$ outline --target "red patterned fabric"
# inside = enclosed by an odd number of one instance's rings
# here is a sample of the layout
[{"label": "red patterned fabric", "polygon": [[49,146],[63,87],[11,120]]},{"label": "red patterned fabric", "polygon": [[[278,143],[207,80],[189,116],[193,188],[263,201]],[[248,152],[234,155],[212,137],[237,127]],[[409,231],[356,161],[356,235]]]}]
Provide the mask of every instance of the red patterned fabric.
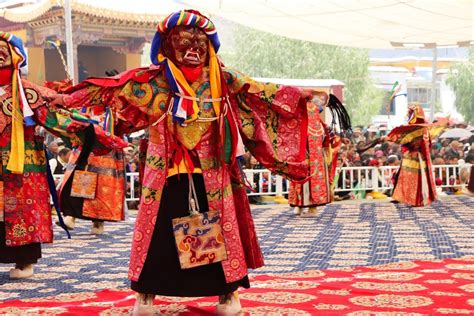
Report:
[{"label": "red patterned fabric", "polygon": [[256,231],[246,190],[245,186],[235,186],[232,188],[235,207],[238,211],[237,215],[238,226],[245,257],[248,268],[255,269],[264,266],[264,259],[257,240]]},{"label": "red patterned fabric", "polygon": [[108,154],[103,156],[97,156],[92,153],[89,157],[87,170],[97,173],[98,177],[95,199],[84,199],[83,208],[83,216],[90,218],[111,221],[119,221],[124,220],[125,177],[123,155],[120,151],[112,151]]},{"label": "red patterned fabric", "polygon": [[[46,173],[47,162],[43,147],[43,138],[36,135],[34,126],[24,126],[25,157],[23,174],[11,174],[6,168],[9,159],[10,151],[12,112],[8,106],[4,106],[0,111],[0,149],[3,180],[4,217],[6,234],[6,246],[19,246],[34,243],[47,243],[52,242],[53,235],[52,230],[51,211]],[[59,114],[55,108],[46,107],[44,98],[52,96],[55,92],[47,88],[38,86],[22,79],[23,88],[30,106],[34,112],[34,119],[37,124],[46,128],[49,132],[67,139],[74,143],[80,143],[84,140],[79,135],[89,124],[71,120],[70,116]],[[126,146],[125,142],[118,138],[108,137],[102,129],[98,128],[96,132],[97,140],[103,147],[112,148],[122,148]],[[11,103],[11,87],[7,87],[5,93],[0,96],[0,102],[6,105]]]},{"label": "red patterned fabric", "polygon": [[[206,190],[208,196],[209,210],[223,210],[222,214],[221,223],[228,253],[228,259],[222,262],[225,276],[228,283],[242,279],[247,273],[247,267],[237,220],[236,211],[230,180],[229,173],[219,168],[215,168],[207,170],[203,170],[203,174]],[[222,199],[222,193],[224,196]]]},{"label": "red patterned fabric", "polygon": [[291,206],[305,207],[309,207],[326,204],[331,202],[330,182],[327,161],[329,142],[329,135],[327,127],[319,115],[319,108],[317,104],[308,103],[308,130],[307,149],[310,162],[310,173],[311,177],[308,182],[304,183],[292,182],[290,188],[288,200]]},{"label": "red patterned fabric", "polygon": [[4,188],[5,222],[6,232],[5,241],[7,246],[19,246],[34,243],[52,243],[53,235],[51,224],[51,209],[50,205],[48,184],[45,172],[30,172],[22,175],[14,174],[3,174]]},{"label": "red patterned fabric", "polygon": [[[252,289],[238,291],[243,309],[241,315],[341,315],[359,316],[380,315],[472,315],[474,311],[474,257],[467,258],[393,263],[389,265],[328,270],[317,270],[270,275],[261,275],[252,277]],[[66,293],[48,298],[30,299],[0,302],[0,314],[25,314],[29,311],[39,315],[116,315],[130,315],[135,299],[133,292],[126,290],[108,290],[100,292]],[[200,297],[181,298],[157,296],[154,301],[155,314],[164,315],[210,315],[214,314],[217,297],[198,298]]]}]

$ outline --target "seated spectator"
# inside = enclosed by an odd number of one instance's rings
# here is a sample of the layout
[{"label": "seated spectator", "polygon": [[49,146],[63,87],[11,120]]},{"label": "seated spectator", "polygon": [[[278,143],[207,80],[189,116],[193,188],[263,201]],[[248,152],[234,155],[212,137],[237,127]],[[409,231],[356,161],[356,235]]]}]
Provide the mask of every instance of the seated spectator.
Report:
[{"label": "seated spectator", "polygon": [[396,155],[390,155],[387,159],[387,165],[390,166],[399,166],[400,162],[398,156]]},{"label": "seated spectator", "polygon": [[53,159],[57,157],[59,150],[58,142],[54,141],[48,144],[46,151],[48,156],[48,159]]},{"label": "seated spectator", "polygon": [[446,164],[451,165],[455,165],[457,164],[459,159],[459,155],[455,156],[457,155],[447,153],[444,158],[446,163]]},{"label": "seated spectator", "polygon": [[365,144],[365,138],[362,134],[362,129],[359,127],[355,127],[352,134],[351,139],[351,140],[354,144],[358,144],[360,142],[364,142]]},{"label": "seated spectator", "polygon": [[[51,171],[53,175],[59,175],[64,174],[71,154],[71,149],[70,149],[66,147],[59,147],[59,149],[57,157],[49,160],[49,166]],[[61,179],[55,178],[55,184],[56,188],[59,188],[61,184]]]},{"label": "seated spectator", "polygon": [[400,161],[401,157],[402,158],[401,154],[400,145],[395,143],[392,143],[390,149],[388,152],[389,155],[396,155]]},{"label": "seated spectator", "polygon": [[466,157],[465,162],[469,164],[474,164],[474,153],[470,154],[469,153]]},{"label": "seated spectator", "polygon": [[374,126],[370,126],[367,130],[367,133],[366,142],[370,142],[374,140],[377,138],[378,128]]},{"label": "seated spectator", "polygon": [[446,163],[444,159],[440,156],[436,156],[433,160],[432,163],[433,161],[433,165],[445,165]]}]

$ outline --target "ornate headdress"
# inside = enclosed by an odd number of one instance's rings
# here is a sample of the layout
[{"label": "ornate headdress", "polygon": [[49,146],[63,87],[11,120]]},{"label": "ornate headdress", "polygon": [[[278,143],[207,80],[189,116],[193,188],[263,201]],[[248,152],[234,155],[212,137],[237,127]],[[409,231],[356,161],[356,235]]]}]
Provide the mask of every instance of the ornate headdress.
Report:
[{"label": "ornate headdress", "polygon": [[20,75],[20,68],[27,65],[27,56],[25,52],[22,40],[14,35],[6,32],[0,31],[0,38],[6,41],[9,47],[12,60],[13,71],[12,74],[12,124],[11,147],[11,151],[7,167],[7,169],[14,173],[23,173],[24,165],[24,155],[25,151],[24,144],[24,134],[23,119],[27,126],[31,126],[35,124],[34,120],[32,119],[33,113],[26,98],[23,88]]},{"label": "ornate headdress", "polygon": [[[150,55],[152,63],[156,65],[163,65],[165,68],[165,73],[172,91],[176,94],[173,97],[173,107],[172,111],[174,120],[182,124],[190,123],[198,118],[199,108],[195,93],[188,83],[180,69],[168,58],[163,55],[161,51],[162,42],[168,31],[177,26],[193,26],[201,29],[209,37],[209,66],[211,93],[213,99],[220,99],[222,92],[219,63],[216,54],[220,46],[216,29],[212,21],[197,11],[189,10],[183,10],[171,14],[158,24],[156,32],[152,42]],[[213,106],[217,115],[220,115],[221,101],[213,101]]]},{"label": "ornate headdress", "polygon": [[420,103],[411,103],[408,108],[408,123],[411,124],[418,124],[427,123],[425,116],[424,111]]},{"label": "ornate headdress", "polygon": [[158,24],[156,32],[151,45],[151,60],[153,64],[157,65],[159,64],[158,57],[163,39],[164,35],[171,29],[177,26],[194,26],[200,28],[208,37],[214,47],[216,53],[219,49],[220,43],[215,26],[212,21],[197,11],[189,10],[183,10],[171,14]]}]

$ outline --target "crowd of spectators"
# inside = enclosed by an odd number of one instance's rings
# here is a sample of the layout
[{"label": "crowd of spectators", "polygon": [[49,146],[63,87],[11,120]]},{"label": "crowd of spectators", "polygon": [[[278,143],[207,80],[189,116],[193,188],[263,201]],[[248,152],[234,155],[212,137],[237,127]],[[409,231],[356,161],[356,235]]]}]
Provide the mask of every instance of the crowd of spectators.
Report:
[{"label": "crowd of spectators", "polygon": [[[350,138],[345,138],[339,150],[338,166],[343,167],[352,167],[369,166],[373,167],[388,166],[399,166],[402,155],[401,146],[395,143],[387,142],[383,142],[363,151],[366,146],[376,140],[388,134],[389,130],[384,126],[371,126],[367,128],[359,127],[354,128],[353,132]],[[470,164],[474,164],[474,136],[462,138],[442,138],[438,137],[432,140],[431,158],[434,165],[461,165],[466,163]],[[465,183],[468,174],[463,176],[459,172],[450,176],[449,180],[450,184],[458,183]],[[445,174],[437,175],[436,182],[439,185],[446,182]],[[463,124],[458,124],[449,128],[460,128],[474,131],[474,129]],[[355,198],[348,192],[343,192],[339,194],[339,198]],[[350,183],[343,184],[339,178],[339,187],[349,187]],[[450,194],[454,193],[453,189],[445,189],[443,193]],[[382,193],[387,195],[391,194],[390,190]],[[360,183],[361,179],[355,179],[355,181]],[[367,181],[372,179],[363,179]]]},{"label": "crowd of spectators", "polygon": [[[377,166],[398,165],[402,155],[401,149],[399,145],[394,143],[386,142],[377,145],[363,152],[358,152],[359,149],[363,148],[368,144],[376,139],[386,135],[389,132],[385,126],[378,127],[372,126],[366,129],[359,127],[355,127],[351,137],[344,139],[344,144],[340,147],[339,154],[339,166]],[[437,138],[432,141],[431,157],[434,164],[439,165],[443,165],[447,164],[452,165],[458,164],[462,159],[461,163],[474,163],[474,135],[469,138],[458,139],[442,138]],[[460,124],[454,128],[464,128],[469,129],[466,125]]]},{"label": "crowd of spectators", "polygon": [[[389,142],[382,142],[366,150],[361,150],[375,140],[387,135],[389,131],[386,126],[370,126],[366,128],[359,126],[354,128],[350,137],[344,138],[338,154],[338,167],[358,167],[369,166],[373,167],[390,166],[398,167],[402,158],[402,153],[400,145]],[[434,165],[445,165],[474,164],[474,136],[467,138],[456,139],[448,138],[437,138],[432,140],[431,158]],[[63,174],[72,149],[66,147],[62,141],[46,133],[45,138],[46,149],[53,174]],[[142,135],[135,137],[129,137],[130,146],[125,149],[124,154],[126,173],[138,172],[139,164],[139,146]],[[255,174],[253,179],[249,179],[255,192],[265,192],[274,189],[275,180],[270,173]],[[255,158],[248,154],[243,160],[243,169],[265,169]],[[351,179],[356,183],[342,183],[342,178],[339,174],[338,187],[355,187],[365,181],[371,181],[371,179]],[[361,196],[357,196],[357,192],[343,192],[336,194],[336,199],[346,199],[360,197],[364,197],[366,192]],[[453,179],[449,179],[450,182],[462,182],[470,175],[455,174]],[[135,176],[135,197],[140,196],[138,178]],[[474,128],[463,125],[457,125],[452,128],[463,128],[474,132]],[[130,181],[127,177],[127,197],[130,197]],[[436,179],[436,183],[446,183],[444,179]],[[384,191],[385,195],[390,195],[390,191]],[[450,188],[446,193],[453,193]],[[137,205],[129,205],[133,208]],[[349,177],[345,177],[347,182]]]},{"label": "crowd of spectators", "polygon": [[[382,181],[391,182],[394,174],[400,165],[402,157],[401,145],[390,142],[382,142],[366,150],[367,145],[388,134],[389,130],[386,126],[370,126],[366,128],[359,126],[354,128],[350,137],[344,138],[338,154],[338,167],[374,167],[393,166],[393,173],[381,175],[385,179],[378,179],[380,185]],[[438,137],[432,140],[431,158],[434,165],[451,165],[474,164],[474,136],[467,138],[442,138]],[[253,179],[247,179],[255,192],[267,192],[274,189],[275,180],[270,173],[254,173]],[[359,180],[356,174],[343,176],[338,174],[338,188],[346,188],[365,187],[370,178],[366,179],[364,173]],[[465,183],[470,174],[463,174],[457,169],[456,173],[450,174],[448,180],[445,173],[437,175],[436,182],[438,186],[444,183],[454,184]],[[364,198],[369,191],[347,190],[336,194],[336,200],[345,199]],[[257,160],[247,153],[243,160],[244,169],[260,170],[265,168]],[[453,194],[457,190],[450,188],[444,188],[440,194]],[[460,124],[449,128],[460,128],[471,130],[468,126]],[[391,190],[381,192],[386,196],[390,196]],[[343,179],[348,183],[342,183]],[[465,171],[470,170],[466,167]]]}]

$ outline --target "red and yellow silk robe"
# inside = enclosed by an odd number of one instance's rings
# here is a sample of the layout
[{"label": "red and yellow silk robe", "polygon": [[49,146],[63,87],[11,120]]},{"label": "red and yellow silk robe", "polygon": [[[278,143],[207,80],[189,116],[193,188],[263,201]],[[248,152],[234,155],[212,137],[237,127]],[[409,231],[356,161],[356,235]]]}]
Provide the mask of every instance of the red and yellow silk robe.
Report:
[{"label": "red and yellow silk robe", "polygon": [[392,197],[394,200],[414,206],[423,206],[428,205],[433,201],[437,199],[436,187],[434,181],[432,170],[432,163],[430,153],[431,148],[430,129],[430,124],[413,124],[398,127],[392,130],[387,137],[389,141],[399,143],[402,147],[402,151],[403,155],[400,168],[395,178],[394,190]]},{"label": "red and yellow silk robe", "polygon": [[[51,216],[50,197],[47,179],[47,169],[48,164],[43,147],[43,138],[36,135],[34,126],[24,126],[25,162],[23,174],[13,174],[6,168],[10,154],[12,121],[11,100],[12,95],[11,86],[3,87],[4,92],[0,97],[2,108],[0,112],[0,147],[2,168],[1,173],[2,180],[0,190],[1,197],[0,220],[4,220],[6,233],[5,240],[6,246],[13,247],[36,243],[52,243],[53,236]],[[38,125],[45,127],[50,132],[66,140],[79,145],[84,142],[82,132],[89,124],[84,123],[73,120],[63,112],[59,112],[45,106],[43,98],[55,94],[52,90],[37,86],[23,79],[22,84],[28,101],[34,113],[34,119]],[[97,140],[108,147],[119,149],[127,145],[118,138],[109,138],[98,128],[94,128]]]},{"label": "red and yellow silk robe", "polygon": [[[184,127],[174,123],[170,115],[162,116],[166,113],[172,94],[161,68],[144,68],[129,71],[114,78],[90,79],[74,88],[65,99],[65,106],[72,107],[106,105],[113,106],[122,121],[116,127],[116,131],[128,132],[149,127],[149,138],[143,175],[140,205],[135,227],[131,253],[129,278],[134,281],[138,280],[147,256],[160,205],[161,196],[172,158],[172,148],[178,142],[187,150],[196,152],[199,162],[199,166],[203,176],[210,210],[223,210],[221,222],[228,252],[228,259],[222,262],[227,283],[242,279],[247,273],[247,268],[257,268],[263,265],[263,259],[257,240],[245,187],[231,175],[239,174],[236,165],[222,164],[217,121],[195,121]],[[248,150],[266,167],[294,179],[301,180],[308,176],[308,167],[305,157],[307,133],[306,99],[302,98],[300,89],[272,84],[260,84],[236,72],[224,69],[223,78],[227,84],[231,104],[227,111],[230,124],[235,124]],[[204,68],[201,77],[190,84],[198,98],[211,99],[208,67]],[[216,116],[211,102],[200,102],[200,118],[212,118]]]}]

